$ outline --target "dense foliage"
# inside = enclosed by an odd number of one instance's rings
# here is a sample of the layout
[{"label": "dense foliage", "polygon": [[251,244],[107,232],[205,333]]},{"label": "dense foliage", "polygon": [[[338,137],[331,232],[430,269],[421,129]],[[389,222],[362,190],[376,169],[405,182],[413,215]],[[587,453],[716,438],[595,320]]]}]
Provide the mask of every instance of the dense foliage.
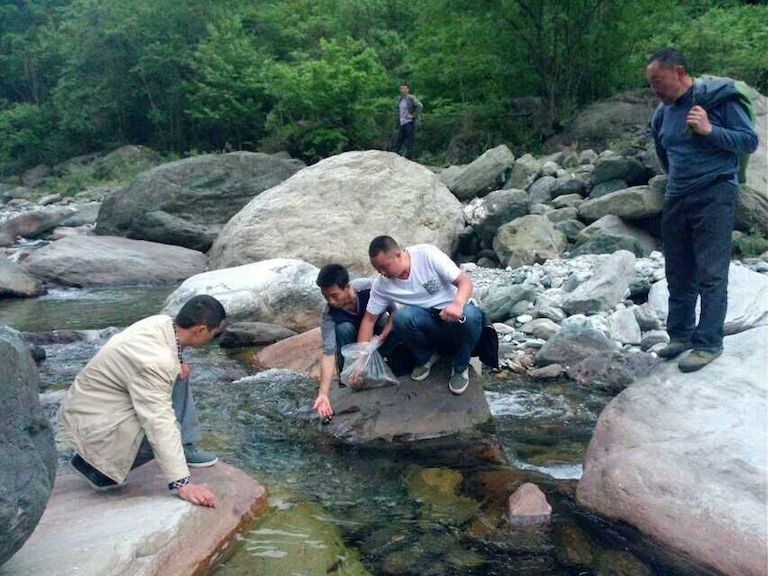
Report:
[{"label": "dense foliage", "polygon": [[233,149],[285,150],[311,161],[343,150],[387,146],[396,131],[395,103],[398,84],[406,82],[425,105],[417,150],[425,159],[438,160],[447,152],[455,161],[502,140],[519,148],[533,148],[564,125],[579,106],[620,90],[642,87],[645,58],[657,47],[674,44],[687,54],[694,71],[734,75],[768,91],[768,5],[764,2],[697,0],[680,3],[657,0],[419,0],[197,0],[0,0],[0,177],[40,162],[52,163],[74,155],[134,142],[173,152]]}]

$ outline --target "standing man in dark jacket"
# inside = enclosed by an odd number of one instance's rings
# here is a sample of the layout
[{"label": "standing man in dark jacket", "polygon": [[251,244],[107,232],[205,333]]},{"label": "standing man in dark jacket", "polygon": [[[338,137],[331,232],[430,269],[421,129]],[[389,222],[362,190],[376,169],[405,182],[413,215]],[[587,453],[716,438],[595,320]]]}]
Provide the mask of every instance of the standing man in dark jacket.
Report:
[{"label": "standing man in dark jacket", "polygon": [[[731,252],[731,239],[738,188],[739,155],[754,152],[758,144],[758,138],[745,111],[739,103],[739,95],[731,80],[708,80],[695,83],[688,72],[685,58],[677,51],[668,47],[649,57],[646,69],[646,78],[652,90],[661,101],[651,120],[651,129],[658,156],[669,176],[663,207],[662,222],[662,237],[669,294],[667,329],[671,342],[658,353],[663,358],[672,358],[691,348],[692,352],[680,360],[678,366],[684,373],[700,369],[722,353],[723,329],[726,312],[728,274]],[[696,301],[701,297],[700,319],[697,326],[695,319]]]},{"label": "standing man in dark jacket", "polygon": [[400,85],[399,90],[400,97],[398,108],[399,131],[392,148],[393,152],[399,153],[404,142],[406,146],[406,158],[413,160],[414,155],[415,121],[423,107],[417,98],[409,93],[409,89],[407,85]]}]

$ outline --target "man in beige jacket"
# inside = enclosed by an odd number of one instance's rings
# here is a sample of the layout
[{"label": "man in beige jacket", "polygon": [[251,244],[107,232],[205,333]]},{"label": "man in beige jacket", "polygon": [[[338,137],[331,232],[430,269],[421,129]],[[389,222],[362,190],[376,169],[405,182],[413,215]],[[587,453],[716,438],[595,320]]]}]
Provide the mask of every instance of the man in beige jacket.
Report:
[{"label": "man in beige jacket", "polygon": [[165,315],[153,316],[137,322],[111,338],[76,377],[58,414],[59,429],[63,440],[75,450],[71,465],[96,489],[108,489],[121,485],[130,470],[155,457],[169,482],[169,489],[176,490],[181,498],[197,505],[215,506],[215,495],[206,486],[191,484],[188,466],[214,465],[215,456],[201,458],[195,453],[185,455],[185,448],[200,439],[200,432],[187,381],[189,369],[182,358],[183,347],[204,347],[225,328],[226,314],[220,302],[209,296],[195,296],[186,302],[174,319]]}]

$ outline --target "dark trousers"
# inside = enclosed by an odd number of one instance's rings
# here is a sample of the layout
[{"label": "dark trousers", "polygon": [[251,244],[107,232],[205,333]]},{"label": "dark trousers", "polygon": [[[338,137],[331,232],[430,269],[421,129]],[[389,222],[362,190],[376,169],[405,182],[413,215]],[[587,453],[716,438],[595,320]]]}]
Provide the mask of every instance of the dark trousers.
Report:
[{"label": "dark trousers", "polygon": [[471,355],[481,335],[483,323],[483,312],[471,302],[464,306],[465,322],[445,322],[438,317],[438,310],[409,306],[404,307],[396,312],[394,318],[394,331],[407,345],[415,357],[416,363],[423,364],[428,362],[433,353],[449,354],[453,357],[452,364],[455,371],[459,372],[468,368]]},{"label": "dark trousers", "polygon": [[392,149],[393,152],[398,153],[404,143],[406,146],[406,157],[412,160],[414,156],[415,125],[413,121],[400,125],[398,134],[393,144]]},{"label": "dark trousers", "polygon": [[[202,433],[188,379],[176,378],[172,392],[172,403],[181,434],[183,444],[193,444],[199,442],[202,438]],[[131,469],[136,468],[154,459],[154,453],[146,437],[143,440]]]},{"label": "dark trousers", "polygon": [[[669,307],[667,323],[667,330],[671,339],[689,341],[694,349],[715,350],[722,349],[723,329],[727,306],[727,289],[731,250],[731,234],[733,230],[737,187],[727,182],[720,182],[682,196],[664,199],[662,221],[662,236],[666,273],[669,289]],[[695,308],[698,297],[702,298],[698,326],[695,321]]]}]

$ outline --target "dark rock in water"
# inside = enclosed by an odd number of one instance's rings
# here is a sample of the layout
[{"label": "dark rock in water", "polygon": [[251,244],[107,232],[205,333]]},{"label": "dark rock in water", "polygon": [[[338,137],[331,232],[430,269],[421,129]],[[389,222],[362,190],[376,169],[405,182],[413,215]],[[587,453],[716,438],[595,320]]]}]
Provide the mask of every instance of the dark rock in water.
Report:
[{"label": "dark rock in water", "polygon": [[0,326],[0,406],[0,535],[0,564],[4,563],[23,545],[39,521],[48,500],[55,479],[57,456],[52,432],[41,410],[38,400],[38,373],[27,346],[16,331],[4,326]]},{"label": "dark rock in water", "polygon": [[31,355],[33,359],[36,364],[40,364],[42,362],[46,359],[46,354],[45,349],[39,346],[33,344],[29,344],[29,350]]},{"label": "dark rock in water", "polygon": [[26,332],[21,335],[25,341],[32,345],[44,346],[54,344],[67,344],[88,339],[88,333],[83,331],[69,330],[56,330],[48,332]]},{"label": "dark rock in water", "polygon": [[589,354],[569,366],[567,370],[568,376],[583,385],[602,389],[615,393],[619,392],[631,384],[638,378],[646,376],[660,363],[659,359],[643,352],[628,353],[615,350],[608,353],[595,353]]},{"label": "dark rock in water", "polygon": [[220,338],[219,345],[223,348],[231,348],[246,347],[258,345],[271,344],[296,335],[296,332],[279,325],[259,322],[240,322],[229,325]]},{"label": "dark rock in water", "polygon": [[[450,370],[448,363],[441,362],[432,369],[430,377],[422,382],[414,382],[407,376],[400,378],[397,385],[353,392],[350,388],[332,388],[330,398],[334,411],[334,418],[326,425],[322,426],[322,431],[346,443],[355,444],[389,443],[404,444],[451,436],[477,436],[477,427],[491,420],[491,413],[478,375],[470,367],[470,384],[466,392],[459,396],[452,395],[447,386]],[[229,390],[239,401],[252,406],[250,397],[258,389],[258,409],[260,414],[278,419],[290,419],[320,425],[318,415],[310,408],[317,391],[317,381],[294,372],[279,370],[270,370],[231,383]]]},{"label": "dark rock in water", "polygon": [[124,236],[132,238],[179,245],[206,252],[223,226],[244,206],[257,195],[285,180],[300,169],[302,165],[292,160],[286,160],[260,153],[236,152],[222,155],[202,155],[164,164],[142,173],[131,182],[104,200],[96,228],[97,234]]}]

